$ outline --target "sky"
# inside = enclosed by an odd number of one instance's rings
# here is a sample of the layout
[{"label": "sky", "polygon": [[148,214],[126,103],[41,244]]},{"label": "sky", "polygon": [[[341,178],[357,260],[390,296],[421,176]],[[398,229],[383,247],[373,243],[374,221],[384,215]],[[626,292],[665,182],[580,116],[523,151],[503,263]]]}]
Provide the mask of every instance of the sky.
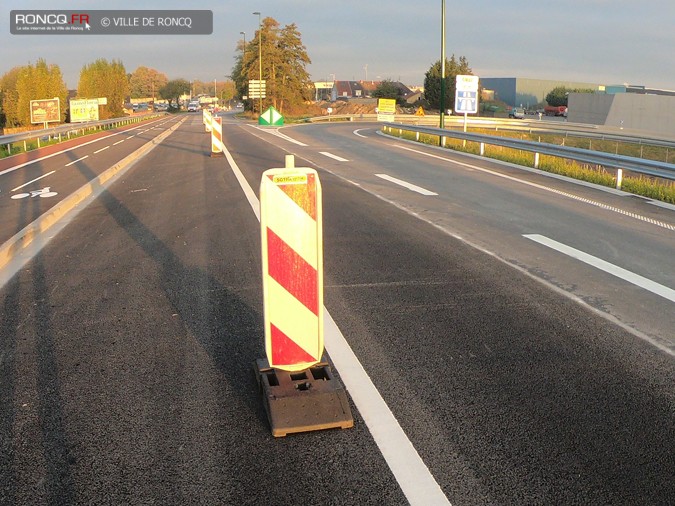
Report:
[{"label": "sky", "polygon": [[[307,69],[314,80],[399,80],[408,85],[423,85],[425,72],[441,57],[441,0],[338,0],[330,2],[310,0],[203,0],[197,3],[171,0],[0,0],[0,75],[17,66],[32,63],[41,58],[60,67],[68,88],[76,88],[81,67],[100,58],[121,60],[129,74],[139,66],[155,68],[170,77],[205,81],[226,80],[231,72],[239,40],[252,38],[258,25],[257,10],[263,17],[272,17],[282,26],[295,23],[312,62]],[[634,0],[446,0],[446,56],[465,56],[474,74],[483,77],[514,77],[605,84],[628,84],[675,90],[675,67],[672,54],[675,47],[675,2],[671,0],[638,1]],[[10,33],[10,10],[136,9],[161,10],[188,8],[213,10],[214,27],[211,35],[15,35]]]}]

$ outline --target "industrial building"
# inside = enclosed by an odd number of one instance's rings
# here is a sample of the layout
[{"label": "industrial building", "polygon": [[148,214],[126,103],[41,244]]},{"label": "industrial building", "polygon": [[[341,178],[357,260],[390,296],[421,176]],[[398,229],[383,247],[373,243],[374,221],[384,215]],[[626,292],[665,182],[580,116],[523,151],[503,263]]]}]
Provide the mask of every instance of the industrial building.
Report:
[{"label": "industrial building", "polygon": [[573,89],[589,89],[598,90],[599,84],[564,81],[533,79],[510,77],[503,78],[481,78],[480,82],[482,89],[494,92],[494,98],[503,102],[513,107],[522,107],[526,109],[534,108],[537,104],[541,104],[545,100],[545,96],[555,88],[561,86]]}]

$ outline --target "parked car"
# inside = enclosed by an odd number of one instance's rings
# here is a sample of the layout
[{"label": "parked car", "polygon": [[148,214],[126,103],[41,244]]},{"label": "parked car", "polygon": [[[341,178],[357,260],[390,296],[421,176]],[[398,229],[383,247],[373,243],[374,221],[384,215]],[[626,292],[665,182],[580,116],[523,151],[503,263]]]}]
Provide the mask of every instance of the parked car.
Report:
[{"label": "parked car", "polygon": [[525,116],[525,112],[523,108],[512,108],[509,112],[509,118],[519,119],[523,119]]}]

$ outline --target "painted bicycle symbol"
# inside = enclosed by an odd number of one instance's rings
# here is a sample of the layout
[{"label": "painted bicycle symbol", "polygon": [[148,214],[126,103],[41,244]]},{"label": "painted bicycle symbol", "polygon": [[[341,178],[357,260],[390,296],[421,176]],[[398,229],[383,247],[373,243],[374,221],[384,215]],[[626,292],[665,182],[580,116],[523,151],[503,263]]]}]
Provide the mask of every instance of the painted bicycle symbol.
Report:
[{"label": "painted bicycle symbol", "polygon": [[43,198],[50,197],[58,195],[57,192],[50,191],[50,187],[46,187],[40,190],[33,190],[28,193],[21,193],[11,196],[11,199],[20,199],[30,197],[39,197]]}]

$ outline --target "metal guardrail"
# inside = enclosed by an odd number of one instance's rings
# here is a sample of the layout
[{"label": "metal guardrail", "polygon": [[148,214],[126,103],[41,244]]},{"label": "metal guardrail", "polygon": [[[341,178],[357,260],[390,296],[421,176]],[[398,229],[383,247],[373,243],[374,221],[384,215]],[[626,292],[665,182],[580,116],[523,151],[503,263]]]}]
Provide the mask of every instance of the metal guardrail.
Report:
[{"label": "metal guardrail", "polygon": [[[446,137],[479,143],[481,155],[484,155],[484,145],[495,145],[535,153],[534,167],[538,168],[539,155],[548,155],[590,164],[638,173],[670,180],[675,180],[675,164],[660,162],[638,158],[577,148],[524,140],[429,127],[394,123],[383,123],[384,129],[392,134],[397,129],[401,136],[403,131],[422,133],[440,137],[440,143],[444,145]],[[617,186],[620,180],[620,175],[617,179]]]},{"label": "metal guardrail", "polygon": [[[468,127],[506,131],[521,132],[532,134],[558,134],[568,137],[588,138],[594,140],[611,141],[636,144],[643,146],[651,146],[669,148],[675,152],[675,138],[671,139],[664,137],[653,137],[641,132],[630,133],[619,128],[563,121],[538,120],[533,118],[517,119],[482,117],[468,118]],[[309,123],[340,121],[363,121],[370,122],[377,121],[377,115],[372,113],[364,114],[355,114],[326,115],[308,118],[304,120]],[[412,114],[395,114],[394,122],[398,123],[430,126],[439,125],[439,116],[431,114],[423,116],[419,116]],[[446,116],[445,121],[446,128],[463,128],[464,118],[459,116]]]},{"label": "metal guardrail", "polygon": [[40,147],[40,140],[46,138],[57,138],[61,139],[64,134],[69,138],[72,132],[101,129],[108,126],[118,126],[138,122],[167,114],[165,113],[150,113],[142,115],[87,122],[77,123],[70,123],[55,127],[44,129],[32,130],[25,132],[0,136],[0,146],[7,146],[8,151],[11,155],[11,145],[16,143],[30,141],[28,140],[38,139],[38,147]]}]

